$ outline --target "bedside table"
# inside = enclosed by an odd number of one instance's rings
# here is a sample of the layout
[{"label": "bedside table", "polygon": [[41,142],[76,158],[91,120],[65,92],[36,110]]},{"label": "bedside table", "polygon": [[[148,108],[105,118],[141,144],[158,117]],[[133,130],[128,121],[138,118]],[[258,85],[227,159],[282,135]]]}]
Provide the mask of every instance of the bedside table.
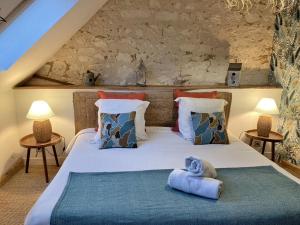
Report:
[{"label": "bedside table", "polygon": [[282,142],[283,140],[283,136],[280,134],[276,132],[272,131],[270,132],[269,137],[258,136],[257,131],[257,129],[251,129],[253,130],[249,130],[245,131],[245,134],[250,140],[249,146],[250,145],[251,147],[254,139],[257,140],[263,141],[262,154],[264,154],[266,143],[266,142],[270,142],[272,147],[271,158],[273,162],[275,159],[275,143],[278,142]]},{"label": "bedside table", "polygon": [[62,136],[57,133],[54,133],[53,131],[51,139],[49,142],[41,143],[37,143],[35,138],[34,138],[33,134],[27,135],[23,137],[20,141],[20,145],[23,147],[27,148],[27,156],[26,160],[25,173],[28,173],[29,164],[30,156],[30,152],[32,148],[34,148],[38,150],[41,150],[43,159],[43,161],[45,176],[46,183],[48,183],[49,182],[47,166],[46,155],[45,148],[51,146],[52,146],[53,153],[55,158],[56,164],[59,168],[59,164],[57,155],[55,145],[61,142],[62,140]]}]

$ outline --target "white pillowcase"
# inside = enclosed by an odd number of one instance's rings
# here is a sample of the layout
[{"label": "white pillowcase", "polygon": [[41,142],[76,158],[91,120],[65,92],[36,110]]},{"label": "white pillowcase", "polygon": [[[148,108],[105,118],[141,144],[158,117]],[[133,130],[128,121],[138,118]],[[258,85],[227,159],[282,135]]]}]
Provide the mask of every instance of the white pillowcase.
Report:
[{"label": "white pillowcase", "polygon": [[99,108],[98,113],[98,131],[97,136],[100,137],[101,128],[100,115],[102,113],[116,114],[119,113],[128,113],[134,111],[136,111],[135,123],[136,131],[136,136],[138,140],[143,140],[147,139],[147,135],[145,131],[145,122],[144,115],[148,106],[151,103],[147,101],[137,100],[131,99],[133,100],[125,99],[100,99],[95,102],[95,105]]},{"label": "white pillowcase", "polygon": [[224,107],[228,104],[226,100],[222,99],[218,99],[198,98],[180,97],[174,100],[179,103],[178,118],[178,120],[179,130],[183,137],[188,140],[192,140],[194,136],[194,132],[192,124],[191,112],[204,113],[222,112],[224,111]]}]

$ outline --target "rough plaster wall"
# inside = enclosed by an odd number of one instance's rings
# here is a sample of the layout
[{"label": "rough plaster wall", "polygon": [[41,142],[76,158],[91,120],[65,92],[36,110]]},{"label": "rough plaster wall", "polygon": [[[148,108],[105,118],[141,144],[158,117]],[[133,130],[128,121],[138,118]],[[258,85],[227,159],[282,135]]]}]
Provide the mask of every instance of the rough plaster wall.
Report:
[{"label": "rough plaster wall", "polygon": [[269,62],[269,56],[271,52],[274,16],[271,11],[262,3],[251,9],[250,13],[233,11],[226,8],[223,1],[215,0],[109,0],[87,24],[79,31],[73,37],[50,61],[39,70],[37,74],[75,84],[82,84],[82,75],[88,70],[103,74],[98,82],[102,84],[124,85],[135,84],[135,72],[140,59],[144,60],[148,73],[147,85],[194,85],[224,83],[229,62],[243,62],[242,84],[268,84]]},{"label": "rough plaster wall", "polygon": [[289,11],[285,11],[279,14],[275,20],[275,27],[274,44],[274,50],[272,56],[271,65],[274,69],[274,74],[277,81],[282,85],[283,89],[280,108],[280,119],[279,130],[284,136],[284,141],[282,145],[278,146],[277,150],[282,157],[296,164],[300,164],[300,71],[300,36],[299,38],[300,30],[300,6],[299,1],[296,1],[295,7]]}]

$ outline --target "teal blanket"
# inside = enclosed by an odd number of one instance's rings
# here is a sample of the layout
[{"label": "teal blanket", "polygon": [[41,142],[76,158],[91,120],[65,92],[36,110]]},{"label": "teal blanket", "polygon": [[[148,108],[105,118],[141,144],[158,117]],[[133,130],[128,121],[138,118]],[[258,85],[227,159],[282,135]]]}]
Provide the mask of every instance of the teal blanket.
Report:
[{"label": "teal blanket", "polygon": [[173,190],[166,185],[168,176],[171,170],[160,170],[129,172],[101,173],[70,173],[68,182],[52,213],[51,220],[51,225],[114,225],[119,224],[144,225],[148,224],[155,225],[235,225],[300,225],[300,185],[281,174],[272,167],[252,167],[250,168],[230,168],[217,170],[218,178],[224,182],[224,190],[219,200],[211,200]]}]

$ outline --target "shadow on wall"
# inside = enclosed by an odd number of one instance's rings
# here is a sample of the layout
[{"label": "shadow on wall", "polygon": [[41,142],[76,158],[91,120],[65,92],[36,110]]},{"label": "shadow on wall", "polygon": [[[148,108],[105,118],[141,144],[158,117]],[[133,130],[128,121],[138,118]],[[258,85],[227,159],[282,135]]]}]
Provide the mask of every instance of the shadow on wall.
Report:
[{"label": "shadow on wall", "polygon": [[10,164],[14,162],[19,156],[21,157],[20,147],[18,143],[19,137],[18,129],[16,119],[16,111],[14,99],[14,95],[12,90],[6,91],[0,90],[0,100],[1,104],[0,113],[0,176],[5,173]]},{"label": "shadow on wall", "polygon": [[10,171],[10,169],[14,167],[16,163],[18,163],[22,158],[22,152],[19,150],[21,149],[18,143],[19,138],[17,129],[14,125],[10,124],[10,125],[6,124],[5,127],[3,126],[0,127],[0,132],[1,130],[0,137],[0,181],[2,176],[6,177],[5,176],[5,174]]},{"label": "shadow on wall", "polygon": [[267,74],[271,73],[270,72],[270,69],[252,68],[243,68],[242,66],[241,83],[242,84],[247,84],[251,83],[253,85],[257,85],[268,84],[268,78]]},{"label": "shadow on wall", "polygon": [[[80,63],[81,56],[79,51],[73,52],[69,58],[78,59],[78,62],[60,62],[56,60],[45,65],[39,72],[42,76],[45,69],[49,67],[50,74],[46,76],[53,77],[58,80],[65,77],[70,77],[64,81],[80,85],[82,82],[82,76],[87,70],[91,70],[96,74],[101,73],[102,75],[97,81],[96,85],[136,85],[136,71],[139,64],[139,60],[142,58],[147,69],[147,85],[187,85],[191,85],[224,83],[227,73],[229,62],[229,43],[225,40],[220,40],[207,31],[203,28],[199,28],[202,32],[201,36],[206,40],[206,44],[186,43],[183,39],[181,44],[176,43],[171,39],[164,42],[163,46],[159,43],[148,43],[148,45],[139,45],[138,50],[131,52],[121,52],[105,60],[98,59],[89,63]],[[57,71],[64,71],[64,67],[70,68],[74,68],[73,63],[78,63],[82,65],[82,69],[74,71],[75,77],[65,76],[62,74],[53,74]],[[147,52],[149,47],[157,44],[155,54],[151,52]],[[117,45],[122,43],[115,43]],[[65,71],[67,73],[71,71]]]},{"label": "shadow on wall", "polygon": [[21,154],[13,153],[5,162],[5,163],[1,169],[0,174],[0,187],[13,175],[18,171],[23,168],[24,164],[23,159]]}]

